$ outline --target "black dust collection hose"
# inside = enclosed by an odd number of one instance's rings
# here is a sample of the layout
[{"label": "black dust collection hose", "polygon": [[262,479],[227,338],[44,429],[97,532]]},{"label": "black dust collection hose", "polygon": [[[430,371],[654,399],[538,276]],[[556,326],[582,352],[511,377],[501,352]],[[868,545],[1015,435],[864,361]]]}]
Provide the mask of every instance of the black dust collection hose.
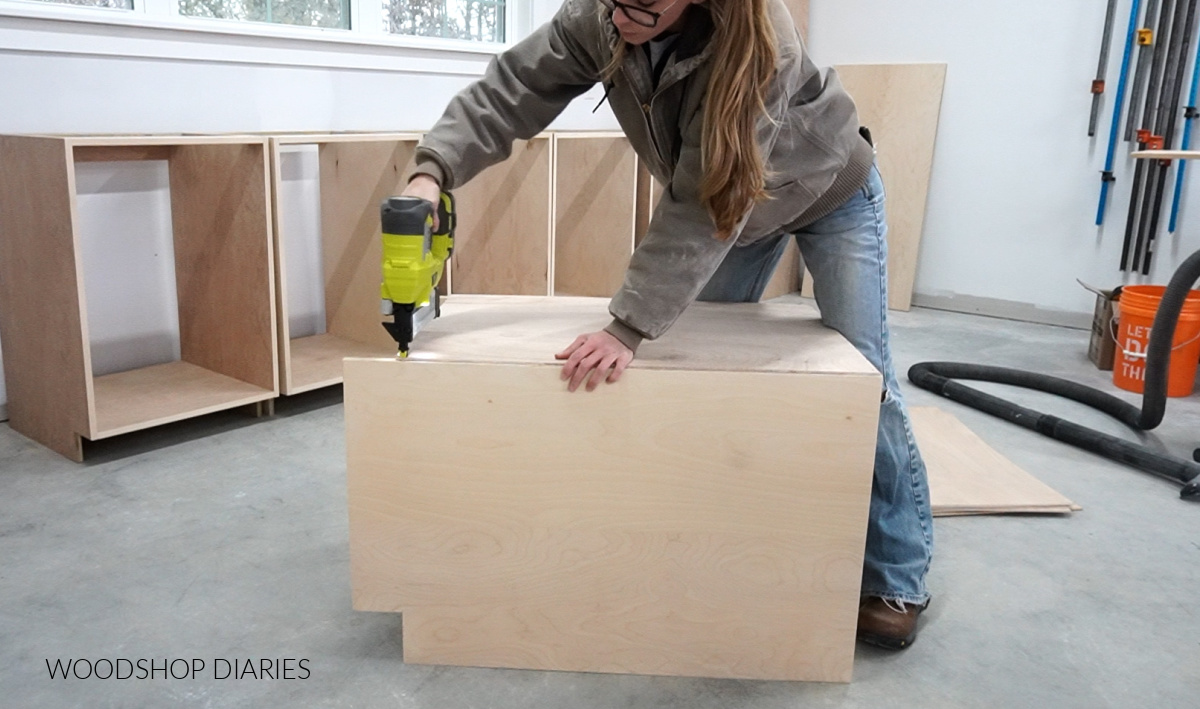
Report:
[{"label": "black dust collection hose", "polygon": [[1048,436],[1183,485],[1180,497],[1200,501],[1200,448],[1193,452],[1194,462],[1156,452],[1145,446],[1127,441],[1041,412],[1026,408],[954,381],[960,379],[992,382],[1036,390],[1060,396],[1085,404],[1108,414],[1136,430],[1145,431],[1155,428],[1162,422],[1165,410],[1170,355],[1177,323],[1188,293],[1200,277],[1200,250],[1185,260],[1175,272],[1164,293],[1152,327],[1148,346],[1142,407],[1137,407],[1100,390],[1057,377],[1014,369],[954,362],[924,362],[913,365],[908,372],[909,380],[918,387]]}]

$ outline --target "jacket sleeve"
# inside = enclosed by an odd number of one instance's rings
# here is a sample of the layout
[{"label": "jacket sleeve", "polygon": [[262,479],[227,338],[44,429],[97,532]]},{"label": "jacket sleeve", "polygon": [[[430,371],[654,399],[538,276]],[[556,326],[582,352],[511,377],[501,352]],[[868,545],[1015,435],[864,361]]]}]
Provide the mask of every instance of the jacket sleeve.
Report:
[{"label": "jacket sleeve", "polygon": [[602,53],[600,46],[591,46],[601,34],[586,24],[600,22],[593,1],[567,0],[552,19],[519,43],[493,59],[483,76],[454,97],[441,118],[424,137],[417,149],[417,173],[432,174],[446,190],[462,185],[486,168],[508,158],[515,139],[529,139],[545,129],[573,100],[600,80]]},{"label": "jacket sleeve", "polygon": [[[638,343],[622,326],[648,339],[655,339],[665,332],[700,293],[738,238],[750,213],[749,208],[728,239],[721,241],[714,237],[717,228],[700,200],[700,184],[703,174],[701,151],[703,108],[702,103],[683,134],[679,156],[670,181],[654,211],[645,237],[632,256],[623,285],[610,304],[610,312],[617,321],[608,330],[634,349]],[[786,109],[788,90],[783,80],[773,82],[766,101],[768,115],[759,119],[757,140],[764,157],[770,155],[779,134],[781,116]],[[793,57],[784,57],[785,64]],[[781,71],[785,78],[790,72]]]}]

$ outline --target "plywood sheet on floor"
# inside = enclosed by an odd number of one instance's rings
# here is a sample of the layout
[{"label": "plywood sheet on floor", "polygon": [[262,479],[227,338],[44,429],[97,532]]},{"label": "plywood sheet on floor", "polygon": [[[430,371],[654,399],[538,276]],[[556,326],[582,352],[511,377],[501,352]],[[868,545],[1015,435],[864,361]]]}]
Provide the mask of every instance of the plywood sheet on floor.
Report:
[{"label": "plywood sheet on floor", "polygon": [[927,467],[934,516],[945,516],[1014,513],[1069,513],[1080,508],[1068,499],[1019,467],[990,446],[951,413],[935,407],[915,407],[910,410],[914,433]]}]

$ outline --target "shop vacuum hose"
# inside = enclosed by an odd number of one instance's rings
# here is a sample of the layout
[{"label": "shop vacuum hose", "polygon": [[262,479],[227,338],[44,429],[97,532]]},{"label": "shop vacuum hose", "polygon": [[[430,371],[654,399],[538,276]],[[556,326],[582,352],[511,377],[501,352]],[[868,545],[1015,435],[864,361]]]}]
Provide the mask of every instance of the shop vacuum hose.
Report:
[{"label": "shop vacuum hose", "polygon": [[918,387],[1056,439],[1182,484],[1181,498],[1200,501],[1200,448],[1193,453],[1194,462],[1153,451],[1146,447],[1046,414],[1026,408],[958,383],[955,379],[987,381],[1042,391],[1080,402],[1108,414],[1136,430],[1149,431],[1161,423],[1165,411],[1169,361],[1176,326],[1188,293],[1200,277],[1200,254],[1200,250],[1185,260],[1174,274],[1164,293],[1152,329],[1148,346],[1143,401],[1140,409],[1105,392],[1060,378],[1014,369],[954,362],[924,362],[913,365],[908,372],[909,380]]}]

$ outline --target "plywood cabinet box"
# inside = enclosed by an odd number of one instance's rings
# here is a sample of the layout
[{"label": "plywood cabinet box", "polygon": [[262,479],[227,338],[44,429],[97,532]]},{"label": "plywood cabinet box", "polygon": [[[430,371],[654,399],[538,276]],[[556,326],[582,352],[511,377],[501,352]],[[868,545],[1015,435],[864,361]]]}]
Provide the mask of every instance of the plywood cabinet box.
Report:
[{"label": "plywood cabinet box", "polygon": [[[78,462],[83,458],[82,439],[100,439],[214,411],[271,400],[278,395],[276,364],[267,139],[252,136],[188,137],[178,136],[80,137],[0,136],[0,337],[2,341],[11,428]],[[162,160],[168,162],[179,329],[179,360],[100,376],[93,374],[75,182],[75,164],[82,161]],[[121,248],[121,233],[108,234],[114,249]]]},{"label": "plywood cabinet box", "polygon": [[[342,358],[349,356],[384,356],[396,353],[396,344],[381,326],[380,287],[382,250],[380,208],[383,199],[403,192],[420,134],[299,134],[272,138],[275,240],[277,263],[279,337],[281,393],[290,395],[342,382]],[[292,207],[284,198],[283,151],[297,145],[317,145],[319,168],[320,215],[319,248],[324,296],[324,332],[293,337],[287,294],[291,277],[287,230]]]},{"label": "plywood cabinet box", "polygon": [[805,305],[695,303],[662,339],[645,343],[620,383],[568,394],[553,353],[609,320],[604,298],[511,298],[452,296],[441,317],[419,336],[410,360],[348,359],[344,365],[353,604],[357,610],[403,612],[404,660],[417,663],[740,678],[839,681],[850,680],[881,378],[864,358]]}]

